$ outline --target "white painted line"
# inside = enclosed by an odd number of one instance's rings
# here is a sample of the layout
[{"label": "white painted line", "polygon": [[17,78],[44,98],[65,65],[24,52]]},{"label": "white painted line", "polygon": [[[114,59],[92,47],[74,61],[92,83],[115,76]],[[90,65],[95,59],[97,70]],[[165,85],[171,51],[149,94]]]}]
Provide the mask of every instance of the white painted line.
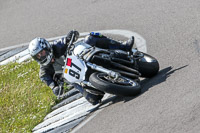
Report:
[{"label": "white painted line", "polygon": [[26,55],[25,56],[18,59],[17,62],[20,63],[21,63],[27,60],[32,58],[30,55],[30,54]]},{"label": "white painted line", "polygon": [[[71,131],[71,133],[75,133],[76,132],[91,120],[102,111],[103,111],[104,107],[108,106],[110,103],[108,103],[106,104],[101,106],[98,110],[94,112],[91,116],[81,123]],[[106,93],[103,99],[102,100],[102,101],[105,100],[111,96],[111,95]]]},{"label": "white painted line", "polygon": [[0,49],[0,52],[3,51],[14,49],[21,47],[27,46],[29,44],[27,43],[22,43],[24,44],[20,44],[8,47]]},{"label": "white painted line", "polygon": [[5,60],[1,62],[0,61],[0,65],[5,65],[9,63],[9,62],[13,62],[29,54],[28,49],[27,49],[23,51]]},{"label": "white painted line", "polygon": [[[59,115],[61,116],[57,116],[54,118],[53,116],[51,119],[47,120],[47,122],[42,124],[44,124],[44,127],[36,131],[35,132],[35,133],[40,132],[44,132],[50,129],[52,129],[58,127],[62,125],[70,122],[86,115],[90,113],[90,111],[88,110],[90,110],[96,107],[97,106],[94,106],[89,103],[84,103],[86,104],[80,105],[68,111],[64,112],[61,114]],[[51,125],[46,125],[49,124]]]},{"label": "white painted line", "polygon": [[[64,124],[66,124],[70,122],[86,115],[90,113],[90,110],[94,109],[98,106],[100,105],[96,105],[94,106],[87,102],[85,98],[80,98],[82,99],[78,100],[80,102],[84,101],[83,104],[79,105],[78,105],[75,107],[68,109],[70,110],[66,109],[64,110],[67,110],[63,112],[58,114],[57,116],[55,113],[55,116],[48,119],[43,122],[33,129],[34,133],[38,133],[47,131],[51,129],[53,129],[60,126]],[[103,99],[103,100],[107,99],[110,95],[111,94],[105,94],[104,98]],[[79,102],[76,102],[76,103],[77,104]]]},{"label": "white painted line", "polygon": [[[50,121],[49,120],[54,117],[58,115],[58,116],[64,112],[74,108],[77,106],[82,105],[88,102],[83,98],[81,98],[73,102],[62,107],[57,109],[50,113],[45,117],[43,122],[37,125],[33,130],[34,131],[35,131],[44,127],[44,125],[48,125],[53,122]],[[48,121],[50,122],[48,123],[47,123]]]},{"label": "white painted line", "polygon": [[[29,42],[21,44],[20,44],[8,47],[0,49],[0,53],[2,51],[5,51],[18,48],[20,47],[24,47],[29,45]],[[46,40],[51,41],[56,40],[66,36],[67,35],[63,35],[64,36],[52,37],[54,38],[49,38]],[[85,33],[83,34],[80,33],[80,37],[84,35],[85,35]],[[89,33],[89,32],[88,31],[88,33]],[[86,35],[87,35],[87,34],[86,33]],[[30,39],[30,41],[31,41],[31,40]]]},{"label": "white painted line", "polygon": [[83,99],[85,98],[81,98],[72,102],[57,109],[48,114],[44,119],[46,120],[50,118],[63,112],[70,109],[75,107],[81,104],[83,104],[88,101],[84,100]]},{"label": "white painted line", "polygon": [[[91,113],[87,110],[90,110],[92,106],[93,105],[91,105],[87,102],[84,103],[80,105],[78,105],[75,107],[65,111],[57,115],[46,120],[39,125],[35,128],[33,129],[36,130],[44,130],[48,128],[52,128],[54,126],[52,125],[57,125],[57,123],[59,123],[64,119],[65,119],[64,123],[69,123],[69,122],[78,118],[77,116],[84,116],[85,114],[85,112]],[[83,98],[82,100],[84,100]],[[84,115],[81,115],[82,114]]]}]

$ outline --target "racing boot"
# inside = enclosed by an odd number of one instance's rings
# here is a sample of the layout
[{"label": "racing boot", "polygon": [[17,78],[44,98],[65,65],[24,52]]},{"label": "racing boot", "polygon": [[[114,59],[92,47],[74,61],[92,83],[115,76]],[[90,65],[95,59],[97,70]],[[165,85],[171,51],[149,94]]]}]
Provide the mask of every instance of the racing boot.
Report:
[{"label": "racing boot", "polygon": [[103,98],[104,94],[102,95],[92,93],[87,90],[86,89],[83,93],[83,95],[86,99],[87,101],[93,105],[95,105],[99,103],[101,103],[101,99]]},{"label": "racing boot", "polygon": [[[134,44],[134,36],[130,36],[132,37],[126,41],[122,43],[125,47],[124,46],[125,51],[127,51],[131,52],[132,50],[132,48]],[[123,47],[123,46],[122,45],[122,47]]]},{"label": "racing boot", "polygon": [[83,96],[84,97],[85,97],[87,101],[93,105],[95,105],[101,102],[101,100],[103,97],[105,93],[100,91],[94,90],[90,90],[89,86],[87,90],[82,88],[82,86],[75,84],[74,83],[74,87],[79,90],[79,91]]}]

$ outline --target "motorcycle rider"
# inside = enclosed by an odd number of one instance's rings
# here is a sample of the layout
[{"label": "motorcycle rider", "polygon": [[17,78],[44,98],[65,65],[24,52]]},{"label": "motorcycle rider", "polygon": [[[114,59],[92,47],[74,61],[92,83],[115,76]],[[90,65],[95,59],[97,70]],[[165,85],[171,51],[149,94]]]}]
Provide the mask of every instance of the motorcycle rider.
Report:
[{"label": "motorcycle rider", "polygon": [[[72,30],[66,35],[68,36],[57,40],[53,42],[49,42],[45,39],[39,37],[32,40],[29,44],[29,49],[28,47],[29,52],[33,59],[37,61],[40,65],[40,69],[39,76],[42,82],[46,83],[52,90],[55,95],[58,96],[59,92],[59,88],[57,83],[54,79],[53,77],[56,72],[61,71],[62,71],[62,66],[64,66],[65,52],[73,34],[75,35],[75,39],[73,41],[77,40],[79,36],[79,32],[77,31]],[[84,41],[90,45],[106,49],[119,49],[123,50],[130,51],[134,43],[134,37],[131,37],[129,40],[122,43],[119,42],[108,38],[98,33],[91,32],[88,36],[85,37]],[[103,97],[104,93],[99,91],[88,91],[84,89],[80,90],[79,90],[82,94],[87,100],[89,102],[94,105],[99,103],[100,101]]]}]

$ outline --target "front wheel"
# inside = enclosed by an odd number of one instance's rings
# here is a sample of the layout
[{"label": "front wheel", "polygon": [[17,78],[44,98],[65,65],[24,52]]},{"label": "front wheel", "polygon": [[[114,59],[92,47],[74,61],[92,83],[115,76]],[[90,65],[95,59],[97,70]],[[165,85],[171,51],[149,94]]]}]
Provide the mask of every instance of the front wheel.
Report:
[{"label": "front wheel", "polygon": [[117,79],[115,80],[107,75],[106,73],[94,73],[90,76],[89,80],[94,87],[99,90],[103,91],[107,93],[118,95],[127,96],[133,96],[139,94],[141,92],[141,88],[139,83],[138,83],[133,80],[128,79],[121,76]]}]

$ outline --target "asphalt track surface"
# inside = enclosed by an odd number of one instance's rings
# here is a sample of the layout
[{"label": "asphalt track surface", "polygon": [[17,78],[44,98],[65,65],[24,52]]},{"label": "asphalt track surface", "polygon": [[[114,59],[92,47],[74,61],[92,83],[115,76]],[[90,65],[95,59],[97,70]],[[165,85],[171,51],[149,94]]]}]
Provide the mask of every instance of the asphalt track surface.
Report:
[{"label": "asphalt track surface", "polygon": [[127,0],[123,1],[117,0],[75,0],[71,1],[58,0],[44,1],[34,0],[30,1],[22,0],[8,0],[6,1],[0,0],[0,48],[3,48],[22,43],[25,43],[38,36],[47,38],[59,36],[66,34],[70,29],[76,29],[80,32],[114,29],[124,29],[136,32],[143,36],[147,43],[147,52],[158,59],[160,64],[160,72],[154,78],[142,80],[143,87],[141,95],[134,97],[112,97],[109,102],[113,102],[90,120],[82,127],[77,130],[78,133],[106,133],[110,132],[117,133],[131,133],[135,132],[140,133],[152,133],[159,132],[168,133],[172,132],[179,133],[198,133],[200,130],[200,80],[200,31],[200,0],[172,0],[150,0]]}]

